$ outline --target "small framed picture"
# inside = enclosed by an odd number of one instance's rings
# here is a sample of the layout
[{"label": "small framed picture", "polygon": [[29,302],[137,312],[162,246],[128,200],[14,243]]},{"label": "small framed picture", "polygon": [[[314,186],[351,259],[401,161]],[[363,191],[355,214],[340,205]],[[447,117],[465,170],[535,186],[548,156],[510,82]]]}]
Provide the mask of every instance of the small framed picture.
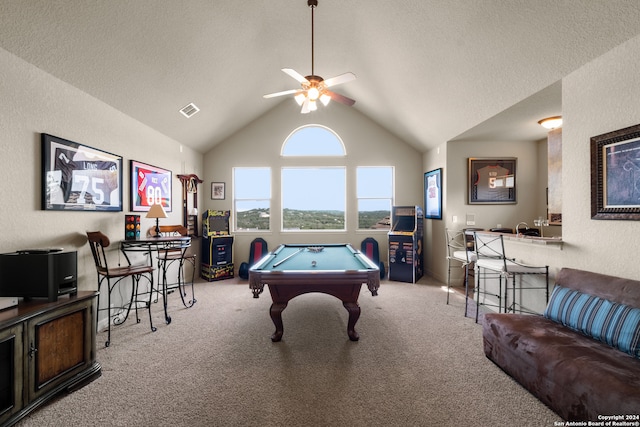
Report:
[{"label": "small framed picture", "polygon": [[211,199],[214,200],[224,200],[225,198],[225,183],[223,182],[212,182],[211,185]]}]

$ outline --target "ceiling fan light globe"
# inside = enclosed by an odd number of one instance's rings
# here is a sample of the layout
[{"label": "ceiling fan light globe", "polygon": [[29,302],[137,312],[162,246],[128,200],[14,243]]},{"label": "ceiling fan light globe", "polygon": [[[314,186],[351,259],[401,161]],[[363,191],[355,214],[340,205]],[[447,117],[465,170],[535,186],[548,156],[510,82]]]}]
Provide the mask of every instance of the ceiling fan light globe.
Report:
[{"label": "ceiling fan light globe", "polygon": [[308,90],[308,95],[309,99],[313,101],[317,100],[320,95],[320,94],[317,88],[313,87]]},{"label": "ceiling fan light globe", "polygon": [[305,100],[305,94],[301,92],[301,93],[296,94],[294,97],[295,100],[299,106],[303,106],[302,105]]},{"label": "ceiling fan light globe", "polygon": [[331,98],[330,96],[326,94],[322,94],[319,99],[321,99],[320,100],[324,106],[327,106],[331,100]]},{"label": "ceiling fan light globe", "polygon": [[316,111],[317,109],[317,105],[315,100],[310,100],[309,103],[309,108],[308,106],[309,111]]}]

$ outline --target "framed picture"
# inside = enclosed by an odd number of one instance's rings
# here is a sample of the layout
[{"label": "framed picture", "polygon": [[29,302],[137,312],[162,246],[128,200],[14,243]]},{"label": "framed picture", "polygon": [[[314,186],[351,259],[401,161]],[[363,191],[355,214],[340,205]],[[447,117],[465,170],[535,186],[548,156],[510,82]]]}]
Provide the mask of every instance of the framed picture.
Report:
[{"label": "framed picture", "polygon": [[131,211],[138,212],[147,212],[153,204],[161,204],[166,212],[171,212],[172,208],[172,175],[171,171],[130,159],[131,196],[130,200],[131,204]]},{"label": "framed picture", "polygon": [[503,158],[499,159],[489,158],[468,158],[468,204],[513,204],[517,203],[516,196],[516,158]]},{"label": "framed picture", "polygon": [[101,211],[122,211],[122,157],[84,145],[44,133],[41,135],[42,147],[42,210]]},{"label": "framed picture", "polygon": [[224,200],[225,198],[225,183],[223,182],[212,182],[211,185],[211,199],[214,200]]},{"label": "framed picture", "polygon": [[424,217],[430,219],[442,219],[442,167],[431,171],[424,174],[425,204]]},{"label": "framed picture", "polygon": [[591,219],[618,220],[640,220],[640,124],[627,128],[597,136],[591,138]]}]

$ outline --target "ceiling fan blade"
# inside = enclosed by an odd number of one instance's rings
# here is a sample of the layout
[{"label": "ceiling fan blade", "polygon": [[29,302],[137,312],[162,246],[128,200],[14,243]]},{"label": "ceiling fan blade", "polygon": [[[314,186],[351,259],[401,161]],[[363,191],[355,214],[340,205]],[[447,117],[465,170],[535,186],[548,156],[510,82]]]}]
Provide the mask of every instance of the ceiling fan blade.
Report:
[{"label": "ceiling fan blade", "polygon": [[303,76],[296,71],[292,69],[288,68],[284,68],[281,70],[299,82],[303,84],[307,84],[307,86],[310,82]]},{"label": "ceiling fan blade", "polygon": [[351,72],[348,72],[343,74],[324,80],[324,84],[328,87],[334,86],[336,85],[345,83],[356,79],[356,78],[355,74]]},{"label": "ceiling fan blade", "polygon": [[299,92],[299,89],[293,89],[291,90],[283,91],[269,94],[263,95],[263,98],[271,98],[279,96],[287,95],[292,94]]},{"label": "ceiling fan blade", "polygon": [[330,96],[332,100],[334,100],[337,102],[350,106],[354,105],[356,101],[352,99],[337,93],[327,90],[325,90],[324,93]]}]

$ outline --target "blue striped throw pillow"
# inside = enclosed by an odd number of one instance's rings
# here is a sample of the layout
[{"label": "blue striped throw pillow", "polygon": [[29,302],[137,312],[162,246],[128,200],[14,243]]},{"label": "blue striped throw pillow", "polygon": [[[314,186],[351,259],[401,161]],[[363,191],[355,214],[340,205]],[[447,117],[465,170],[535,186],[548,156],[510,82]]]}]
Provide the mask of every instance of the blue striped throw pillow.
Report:
[{"label": "blue striped throw pillow", "polygon": [[544,312],[544,317],[559,323],[629,354],[640,359],[640,309],[611,301],[560,286],[555,286],[548,304]]}]

